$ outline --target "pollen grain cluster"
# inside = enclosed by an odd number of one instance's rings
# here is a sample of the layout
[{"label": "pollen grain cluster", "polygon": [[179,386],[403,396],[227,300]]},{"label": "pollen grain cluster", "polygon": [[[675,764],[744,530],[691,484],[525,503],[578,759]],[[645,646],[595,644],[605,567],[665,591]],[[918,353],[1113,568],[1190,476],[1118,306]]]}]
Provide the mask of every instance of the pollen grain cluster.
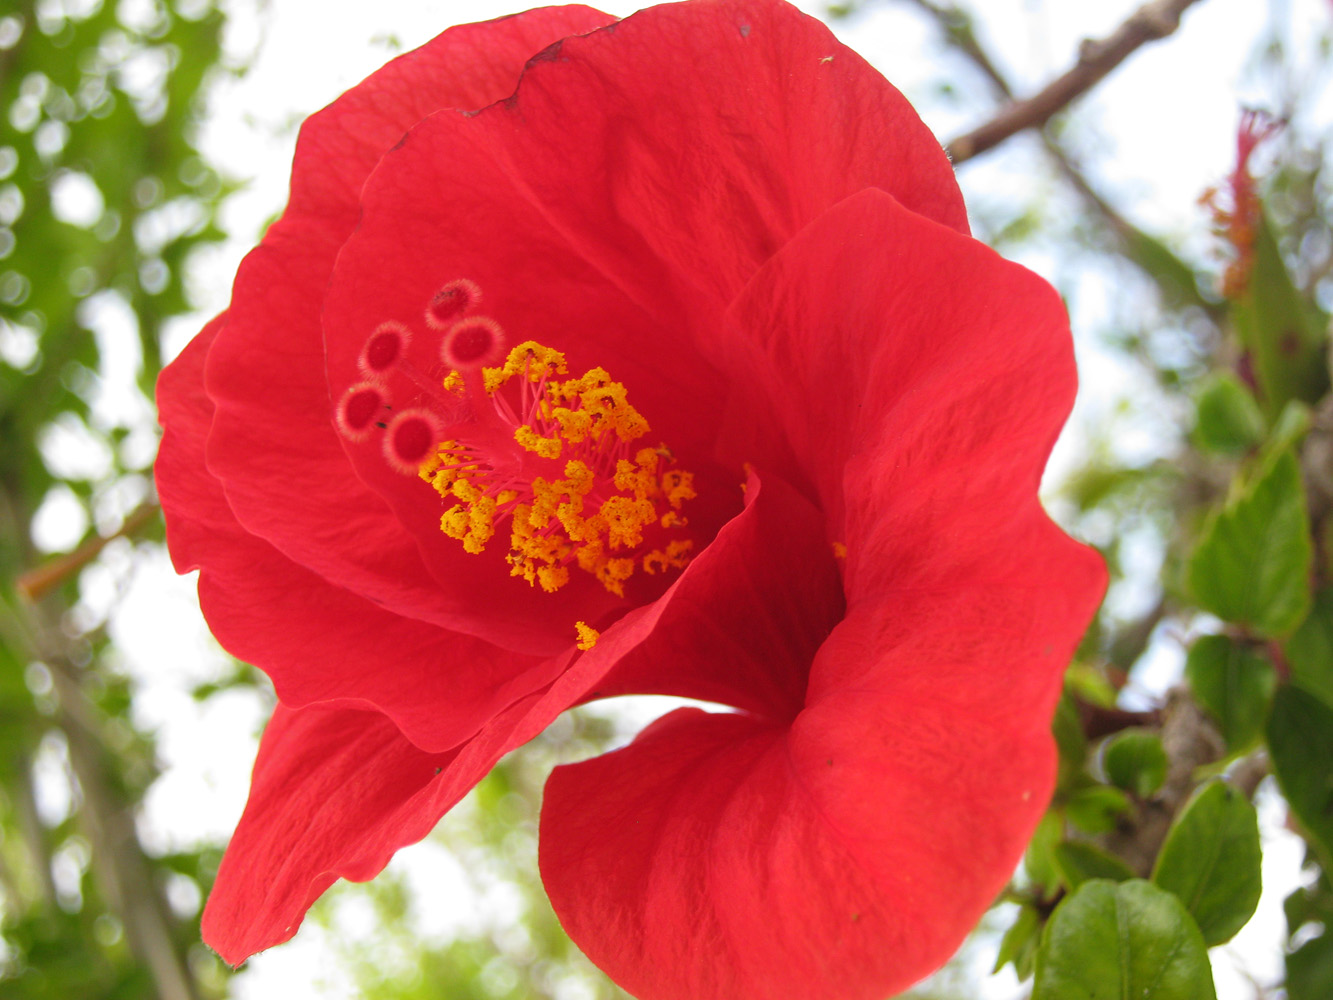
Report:
[{"label": "pollen grain cluster", "polygon": [[511,574],[552,593],[568,583],[573,565],[595,577],[612,593],[623,597],[625,582],[638,570],[651,574],[686,565],[693,542],[681,536],[683,503],[695,496],[691,473],[677,468],[666,448],[633,447],[650,430],[647,420],[629,403],[625,387],[600,367],[570,379],[563,353],[530,341],[515,346],[501,366],[481,368],[479,380],[454,371],[444,381],[445,390],[462,395],[481,393],[490,398],[499,426],[512,429],[512,444],[497,450],[493,435],[459,436],[441,442],[420,467],[419,475],[453,504],[441,516],[441,530],[473,553],[481,553],[507,520],[510,530],[508,555]]}]

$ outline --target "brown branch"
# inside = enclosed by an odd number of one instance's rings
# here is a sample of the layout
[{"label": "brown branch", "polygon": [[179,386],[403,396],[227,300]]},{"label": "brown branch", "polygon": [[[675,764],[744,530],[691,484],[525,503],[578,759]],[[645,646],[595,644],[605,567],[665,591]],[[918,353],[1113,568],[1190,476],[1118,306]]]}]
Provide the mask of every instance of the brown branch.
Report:
[{"label": "brown branch", "polygon": [[[972,16],[958,7],[940,5],[931,0],[908,0],[933,19],[949,43],[969,60],[986,78],[1000,96],[1013,103],[1014,93],[1010,82],[978,40],[972,26]],[[1041,136],[1045,149],[1066,181],[1107,223],[1123,247],[1135,238],[1138,231],[1096,191],[1057,139],[1043,129]]]},{"label": "brown branch", "polygon": [[93,538],[81,545],[73,551],[55,558],[42,565],[21,574],[15,582],[15,590],[28,601],[35,602],[94,560],[111,541],[120,537],[132,537],[149,524],[156,516],[158,509],[157,502],[149,500],[141,504],[127,516],[119,529],[110,535]]},{"label": "brown branch", "polygon": [[1169,36],[1175,31],[1185,10],[1199,0],[1154,0],[1141,7],[1106,39],[1085,41],[1074,66],[1031,97],[1011,103],[1000,111],[992,120],[948,143],[946,147],[954,163],[958,164],[992,148],[1023,129],[1041,126],[1071,102],[1093,87],[1143,44]]},{"label": "brown branch", "polygon": [[1137,711],[1127,710],[1112,706],[1102,706],[1075,697],[1075,705],[1077,709],[1081,726],[1086,737],[1093,741],[1129,728],[1142,727],[1156,728],[1162,724],[1162,714],[1160,710]]}]

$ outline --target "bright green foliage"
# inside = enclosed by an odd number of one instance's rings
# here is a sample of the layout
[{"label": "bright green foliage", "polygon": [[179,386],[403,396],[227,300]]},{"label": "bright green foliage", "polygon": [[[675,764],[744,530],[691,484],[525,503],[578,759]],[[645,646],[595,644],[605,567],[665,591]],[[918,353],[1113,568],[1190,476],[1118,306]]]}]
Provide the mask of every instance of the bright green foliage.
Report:
[{"label": "bright green foliage", "polygon": [[1199,392],[1196,399],[1196,421],[1194,437],[1200,447],[1208,451],[1224,454],[1240,454],[1252,449],[1262,440],[1265,429],[1265,421],[1251,392],[1232,374],[1224,372],[1212,377]]},{"label": "bright green foliage", "polygon": [[1188,565],[1188,586],[1202,608],[1228,621],[1251,629],[1264,636],[1282,636],[1293,630],[1303,620],[1310,603],[1308,579],[1312,560],[1312,549],[1299,464],[1289,451],[1270,462],[1259,477],[1213,517]]},{"label": "bright green foliage", "polygon": [[1155,884],[1174,893],[1192,914],[1209,947],[1228,941],[1253,915],[1261,893],[1261,849],[1256,811],[1240,792],[1225,782],[1217,781],[1203,787],[1194,795],[1174,821],[1156,863],[1152,878]]},{"label": "bright green foliage", "polygon": [[1310,842],[1326,872],[1333,866],[1333,723],[1333,709],[1314,696],[1295,686],[1285,685],[1276,692],[1267,731],[1267,735],[1273,770],[1293,812],[1310,838]]},{"label": "bright green foliage", "polygon": [[1333,709],[1333,587],[1326,587],[1317,594],[1309,615],[1288,641],[1285,647],[1293,684],[1318,697]]},{"label": "bright green foliage", "polygon": [[1160,737],[1153,733],[1142,729],[1129,729],[1117,734],[1106,742],[1102,751],[1103,768],[1112,784],[1140,798],[1146,798],[1159,789],[1166,777],[1168,762]]},{"label": "bright green foliage", "polygon": [[1155,1000],[1208,1000],[1216,996],[1204,942],[1197,926],[1176,897],[1145,881],[1136,879],[1118,883],[1099,879],[1085,883],[1059,906],[1045,931],[1036,962],[1036,977],[1032,1000],[1124,1000],[1131,997]]},{"label": "bright green foliage", "polygon": [[[0,582],[0,995],[9,1000],[138,1000],[145,997],[201,999],[223,993],[223,968],[199,942],[196,912],[172,909],[162,888],[169,880],[191,897],[207,892],[218,856],[213,846],[168,857],[151,857],[140,845],[134,816],[157,771],[153,741],[137,727],[130,710],[131,689],[99,620],[76,627],[67,616],[80,591],[72,573],[35,605],[19,595],[13,581],[45,559],[32,542],[33,516],[53,490],[75,497],[90,521],[109,531],[148,495],[152,440],[149,391],[160,367],[159,336],[165,319],[187,311],[182,266],[191,251],[221,236],[214,223],[223,184],[194,147],[196,103],[204,80],[219,60],[222,17],[212,0],[141,4],[12,0],[0,5]],[[79,789],[65,816],[40,811],[37,761],[54,748],[62,754]],[[75,473],[38,443],[57,427],[102,459]],[[110,417],[93,405],[106,386],[136,401],[142,418]],[[119,333],[97,317],[117,312]],[[146,535],[160,531],[150,516]],[[126,374],[112,385],[112,369]]]},{"label": "bright green foliage", "polygon": [[1231,752],[1241,752],[1253,745],[1261,735],[1276,681],[1276,672],[1266,656],[1225,636],[1202,636],[1191,649],[1186,662],[1185,674],[1195,697],[1216,722]]},{"label": "bright green foliage", "polygon": [[1052,855],[1054,864],[1065,886],[1072,891],[1091,879],[1107,879],[1118,882],[1133,878],[1134,874],[1127,864],[1119,858],[1083,841],[1065,841],[1055,848]]}]

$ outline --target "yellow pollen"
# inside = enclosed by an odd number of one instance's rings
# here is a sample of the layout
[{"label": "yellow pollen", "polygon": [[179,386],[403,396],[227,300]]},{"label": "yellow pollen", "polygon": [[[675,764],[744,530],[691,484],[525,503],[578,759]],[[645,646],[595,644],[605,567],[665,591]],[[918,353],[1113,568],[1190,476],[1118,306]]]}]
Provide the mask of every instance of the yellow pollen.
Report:
[{"label": "yellow pollen", "polygon": [[578,640],[576,645],[579,650],[586,651],[594,647],[600,637],[599,631],[590,627],[584,621],[578,621],[575,625]]},{"label": "yellow pollen", "polygon": [[832,542],[832,550],[835,558],[842,560],[846,559],[848,551],[847,546],[843,543],[838,541]]},{"label": "yellow pollen", "polygon": [[[495,436],[489,433],[470,443],[466,431],[455,425],[456,438],[441,442],[420,467],[419,476],[451,504],[441,517],[441,530],[471,553],[481,553],[507,519],[510,529],[508,561],[511,574],[552,593],[568,583],[572,566],[593,575],[611,593],[624,597],[624,584],[639,567],[648,575],[685,567],[694,542],[679,536],[688,521],[680,512],[685,501],[695,498],[692,473],[676,467],[667,447],[630,447],[650,430],[648,422],[629,402],[627,390],[602,368],[593,368],[578,378],[569,378],[564,354],[528,340],[511,350],[503,365],[481,369],[481,385],[488,399],[470,400],[475,411],[484,405],[512,428],[513,454],[493,455]],[[477,392],[458,372],[449,372],[443,387],[457,395]],[[591,646],[597,633],[580,623],[580,636]]]}]

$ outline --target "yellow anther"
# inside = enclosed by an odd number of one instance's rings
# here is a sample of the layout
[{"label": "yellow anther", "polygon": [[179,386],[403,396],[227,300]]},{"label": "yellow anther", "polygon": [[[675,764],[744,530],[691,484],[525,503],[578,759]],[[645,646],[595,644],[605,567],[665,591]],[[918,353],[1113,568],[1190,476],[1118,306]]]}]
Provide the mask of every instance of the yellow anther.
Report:
[{"label": "yellow anther", "polygon": [[[510,519],[509,562],[512,574],[549,592],[567,584],[572,564],[595,577],[612,593],[623,597],[625,583],[639,565],[649,574],[686,565],[691,542],[658,535],[686,525],[678,510],[695,495],[691,474],[677,468],[667,447],[625,448],[648,432],[648,421],[629,403],[627,389],[599,367],[568,380],[565,355],[531,341],[515,346],[501,366],[482,368],[482,390],[493,396],[513,380],[520,383],[497,413],[523,413],[523,424],[511,417],[516,452],[493,462],[486,446],[458,432],[459,440],[444,441],[420,469],[420,476],[451,504],[440,520],[444,533],[463,542],[466,552],[481,552],[506,518]],[[446,390],[465,393],[478,390],[456,371],[445,379]],[[640,557],[634,550],[654,542],[659,547]]]},{"label": "yellow anther", "polygon": [[832,548],[835,558],[842,560],[846,559],[848,552],[847,546],[843,543],[838,541],[832,542]]},{"label": "yellow anther", "polygon": [[586,651],[594,647],[600,637],[600,632],[592,628],[582,621],[575,622],[577,638],[576,646],[579,650]]},{"label": "yellow anther", "polygon": [[615,496],[603,501],[599,512],[606,521],[608,528],[608,544],[612,549],[636,547],[643,542],[642,528],[658,519],[656,511],[650,500]]},{"label": "yellow anther", "polygon": [[685,500],[694,499],[697,495],[693,487],[693,481],[692,474],[683,470],[671,470],[662,476],[662,489],[671,507],[677,511]]},{"label": "yellow anther", "polygon": [[601,581],[608,591],[619,597],[624,597],[623,582],[632,575],[634,568],[634,560],[627,558],[616,558],[607,560],[594,571],[594,575]]},{"label": "yellow anther", "polygon": [[561,435],[572,444],[580,443],[586,440],[592,432],[593,426],[592,413],[581,409],[572,409],[561,406],[552,409],[552,417],[560,425]]},{"label": "yellow anther", "polygon": [[526,450],[535,453],[544,458],[555,459],[560,456],[562,448],[562,440],[558,437],[543,437],[537,434],[530,426],[525,424],[516,429],[514,435],[515,441]]},{"label": "yellow anther", "polygon": [[538,582],[545,592],[553,593],[569,581],[569,571],[567,567],[561,566],[542,566],[537,571]]}]

